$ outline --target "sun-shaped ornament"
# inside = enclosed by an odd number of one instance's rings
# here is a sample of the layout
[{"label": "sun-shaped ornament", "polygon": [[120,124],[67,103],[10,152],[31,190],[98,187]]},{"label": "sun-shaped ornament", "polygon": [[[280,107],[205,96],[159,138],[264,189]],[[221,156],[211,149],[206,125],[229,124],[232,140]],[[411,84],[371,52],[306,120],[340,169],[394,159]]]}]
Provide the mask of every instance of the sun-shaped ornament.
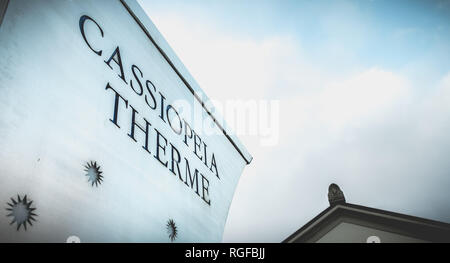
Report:
[{"label": "sun-shaped ornament", "polygon": [[38,216],[33,212],[37,209],[31,207],[33,201],[29,201],[26,194],[23,199],[18,195],[16,201],[14,198],[10,198],[12,203],[7,203],[9,207],[5,209],[10,212],[7,216],[12,218],[10,225],[17,223],[17,232],[23,224],[23,226],[26,232],[27,228],[27,222],[32,227],[32,221],[36,221],[34,217]]},{"label": "sun-shaped ornament", "polygon": [[91,182],[91,185],[94,186],[98,187],[98,185],[102,183],[103,179],[102,172],[100,169],[100,166],[95,162],[89,161],[91,162],[88,162],[83,166],[87,169],[83,170],[86,171],[86,176],[88,176],[88,182]]},{"label": "sun-shaped ornament", "polygon": [[171,219],[168,220],[166,227],[167,227],[167,231],[169,235],[169,237],[172,243],[177,237],[178,231],[175,222]]}]

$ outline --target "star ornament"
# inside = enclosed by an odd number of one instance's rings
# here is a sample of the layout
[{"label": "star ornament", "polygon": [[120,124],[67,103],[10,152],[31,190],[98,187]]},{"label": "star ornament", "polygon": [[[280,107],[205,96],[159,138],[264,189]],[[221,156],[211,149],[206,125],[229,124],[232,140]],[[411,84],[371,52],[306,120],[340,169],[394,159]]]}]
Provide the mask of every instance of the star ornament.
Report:
[{"label": "star ornament", "polygon": [[172,219],[170,219],[167,223],[166,228],[167,226],[167,231],[169,235],[169,239],[171,240],[172,243],[177,237],[178,233],[177,227]]},{"label": "star ornament", "polygon": [[95,162],[89,161],[91,162],[86,163],[85,168],[86,176],[88,176],[88,182],[91,182],[91,186],[95,186],[98,187],[98,185],[102,183],[103,179],[102,172],[100,169],[100,166]]},{"label": "star ornament", "polygon": [[38,215],[33,212],[37,209],[32,207],[31,206],[34,201],[29,201],[26,194],[22,199],[19,194],[16,201],[14,198],[11,198],[11,203],[7,203],[8,207],[6,209],[9,213],[7,216],[12,218],[10,225],[17,224],[17,231],[19,231],[22,225],[26,232],[28,223],[31,227],[34,224],[32,223]]}]

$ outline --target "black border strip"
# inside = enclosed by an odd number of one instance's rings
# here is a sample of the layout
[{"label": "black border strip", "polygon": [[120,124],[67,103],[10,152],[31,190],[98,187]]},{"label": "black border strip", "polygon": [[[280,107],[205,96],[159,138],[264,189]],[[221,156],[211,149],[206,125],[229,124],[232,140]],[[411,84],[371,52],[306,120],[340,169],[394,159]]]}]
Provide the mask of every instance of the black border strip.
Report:
[{"label": "black border strip", "polygon": [[164,51],[160,47],[153,38],[145,27],[131,9],[125,2],[124,0],[119,0],[134,19],[150,40],[155,46],[168,63],[190,91],[201,105],[214,122],[221,130],[234,147],[249,165],[252,159],[248,160],[238,147],[233,140],[227,133],[224,128],[220,125],[216,119],[212,114],[206,107],[203,101],[197,95],[194,90],[188,82],[178,70]]}]

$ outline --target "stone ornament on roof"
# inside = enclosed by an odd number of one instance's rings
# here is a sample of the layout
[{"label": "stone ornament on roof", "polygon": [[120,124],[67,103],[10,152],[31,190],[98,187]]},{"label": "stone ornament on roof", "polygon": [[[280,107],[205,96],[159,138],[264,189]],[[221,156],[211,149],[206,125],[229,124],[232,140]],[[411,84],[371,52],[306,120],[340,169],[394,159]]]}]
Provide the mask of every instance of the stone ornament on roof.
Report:
[{"label": "stone ornament on roof", "polygon": [[341,203],[345,203],[345,199],[344,195],[342,191],[337,184],[331,183],[333,184],[330,184],[328,192],[328,199],[331,207],[332,206]]}]

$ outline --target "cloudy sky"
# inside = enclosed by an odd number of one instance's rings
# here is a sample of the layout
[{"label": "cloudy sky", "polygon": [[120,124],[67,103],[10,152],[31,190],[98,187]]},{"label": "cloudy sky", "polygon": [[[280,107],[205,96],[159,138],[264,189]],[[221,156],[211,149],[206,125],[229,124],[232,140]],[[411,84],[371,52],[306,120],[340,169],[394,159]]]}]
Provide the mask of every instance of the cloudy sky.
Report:
[{"label": "cloudy sky", "polygon": [[239,136],[255,159],[245,168],[234,197],[224,234],[224,242],[280,242],[323,210],[328,207],[327,192],[329,184],[335,182],[341,187],[348,202],[442,221],[450,221],[450,1],[384,1],[380,0],[330,1],[199,0],[191,1],[177,1],[139,0],[139,2],[208,96],[218,102],[236,99],[279,102],[279,117],[275,122],[279,135],[275,145],[267,145],[261,142],[261,134]]}]

